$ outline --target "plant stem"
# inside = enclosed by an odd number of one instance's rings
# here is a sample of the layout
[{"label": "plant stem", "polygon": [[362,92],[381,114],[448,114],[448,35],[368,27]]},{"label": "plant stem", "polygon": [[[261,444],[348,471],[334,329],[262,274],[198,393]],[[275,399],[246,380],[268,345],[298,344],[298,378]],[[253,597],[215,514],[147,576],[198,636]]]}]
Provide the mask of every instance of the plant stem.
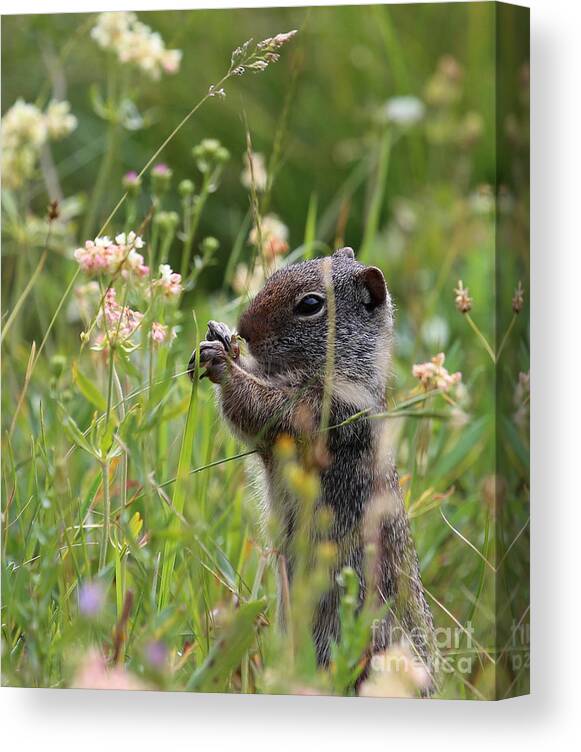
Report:
[{"label": "plant stem", "polygon": [[135,222],[136,217],[137,201],[135,197],[131,197],[131,198],[127,203],[126,213],[125,230],[126,234],[130,232]]},{"label": "plant stem", "polygon": [[106,563],[108,545],[110,529],[110,499],[109,468],[110,466],[108,458],[102,463],[103,485],[103,520],[101,541],[99,563],[99,570],[102,570]]},{"label": "plant stem", "polygon": [[[105,458],[102,460],[103,480],[103,522],[99,563],[100,571],[106,563],[108,543],[109,543],[111,507],[109,469],[110,469],[109,450],[107,446]],[[109,425],[111,412],[114,368],[114,347],[110,342],[107,394],[104,435],[107,436]]]},{"label": "plant stem", "polygon": [[[123,604],[125,599],[126,581],[126,553],[124,543],[123,536],[116,536],[115,547],[116,594],[117,600],[117,613],[118,621],[121,617]],[[122,478],[120,513],[122,516],[127,505],[128,462],[129,458],[126,450],[123,446],[121,461],[121,478]],[[113,372],[114,380],[119,399],[119,413],[121,421],[125,416],[125,405],[123,389],[116,369],[114,367]]]},{"label": "plant stem", "polygon": [[494,353],[491,347],[486,338],[471,317],[468,313],[464,314],[466,319],[473,330],[477,335],[491,359],[494,365],[496,364],[497,358]]},{"label": "plant stem", "polygon": [[189,227],[189,231],[184,243],[184,251],[182,255],[181,273],[182,281],[186,280],[189,270],[193,244],[200,220],[203,209],[209,194],[209,190],[213,177],[206,173],[204,179],[201,191],[194,204]]},{"label": "plant stem", "polygon": [[501,354],[507,342],[511,332],[516,322],[517,314],[513,314],[513,316],[502,340],[496,355],[496,363],[500,358]]}]

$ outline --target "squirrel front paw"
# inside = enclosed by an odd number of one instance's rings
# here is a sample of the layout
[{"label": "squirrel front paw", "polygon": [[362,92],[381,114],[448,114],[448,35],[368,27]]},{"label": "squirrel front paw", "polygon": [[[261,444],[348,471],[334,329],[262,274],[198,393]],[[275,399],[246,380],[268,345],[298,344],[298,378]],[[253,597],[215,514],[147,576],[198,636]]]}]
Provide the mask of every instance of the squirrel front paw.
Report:
[{"label": "squirrel front paw", "polygon": [[207,376],[214,384],[219,384],[223,381],[228,365],[229,357],[221,341],[211,341],[205,340],[200,343],[200,367],[205,368],[205,372],[203,373],[201,378]]},{"label": "squirrel front paw", "polygon": [[216,341],[221,342],[227,354],[234,360],[238,358],[240,353],[237,335],[231,331],[227,325],[216,321],[211,320],[208,324],[208,329],[206,335],[206,341]]},{"label": "squirrel front paw", "polygon": [[[220,322],[209,321],[206,339],[200,343],[200,368],[206,368],[202,378],[206,376],[214,383],[218,384],[222,382],[228,366],[229,361],[236,360],[239,356],[240,352],[236,334],[232,333],[228,326]],[[188,365],[188,374],[193,380],[195,369],[196,350],[193,352]]]}]

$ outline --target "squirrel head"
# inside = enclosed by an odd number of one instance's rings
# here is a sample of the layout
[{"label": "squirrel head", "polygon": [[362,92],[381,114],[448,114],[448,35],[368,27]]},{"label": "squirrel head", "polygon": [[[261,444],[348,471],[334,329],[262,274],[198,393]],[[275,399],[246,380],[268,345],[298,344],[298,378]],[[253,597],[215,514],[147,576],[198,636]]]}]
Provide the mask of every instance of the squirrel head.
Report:
[{"label": "squirrel head", "polygon": [[311,375],[324,374],[327,361],[328,322],[334,319],[335,371],[343,378],[371,382],[384,382],[387,374],[393,319],[393,307],[381,269],[359,263],[350,247],[334,251],[332,256],[289,265],[274,273],[240,318],[238,332],[247,343],[251,354],[266,374],[274,375],[297,371]]}]

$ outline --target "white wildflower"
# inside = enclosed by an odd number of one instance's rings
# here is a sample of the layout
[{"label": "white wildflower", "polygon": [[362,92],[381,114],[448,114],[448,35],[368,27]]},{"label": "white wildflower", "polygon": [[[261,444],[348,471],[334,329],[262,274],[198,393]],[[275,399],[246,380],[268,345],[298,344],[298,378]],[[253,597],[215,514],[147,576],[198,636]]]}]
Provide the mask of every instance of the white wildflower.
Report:
[{"label": "white wildflower", "polygon": [[3,148],[16,148],[26,145],[39,148],[45,143],[47,136],[47,124],[46,119],[41,110],[33,104],[27,103],[19,98],[15,103],[6,113],[2,119],[2,134]]},{"label": "white wildflower", "polygon": [[73,255],[81,268],[86,274],[91,275],[107,274],[112,275],[121,270],[122,275],[125,279],[131,274],[138,278],[143,278],[149,274],[149,268],[144,263],[144,257],[135,249],[141,249],[144,245],[142,238],[132,231],[128,234],[122,233],[117,235],[114,242],[106,236],[98,237],[94,240],[87,240],[84,246],[76,249]]},{"label": "white wildflower", "polygon": [[268,179],[264,155],[260,153],[255,152],[251,154],[250,159],[247,153],[243,154],[244,169],[241,175],[241,179],[242,185],[246,188],[250,189],[254,178],[254,184],[257,191],[262,192],[266,190]]},{"label": "white wildflower", "polygon": [[362,697],[412,697],[417,696],[418,691],[426,690],[430,685],[430,676],[421,658],[411,652],[407,644],[403,643],[389,648],[382,653],[377,654],[372,657],[369,675],[362,684],[359,692]]},{"label": "white wildflower", "polygon": [[164,50],[161,55],[161,66],[166,73],[173,74],[178,72],[183,54],[181,50],[177,49],[172,49],[168,50]]},{"label": "white wildflower", "polygon": [[63,138],[70,134],[77,126],[78,120],[70,111],[71,107],[69,101],[58,101],[54,100],[49,103],[46,112],[46,123],[48,134],[51,139],[58,140]]},{"label": "white wildflower", "polygon": [[[119,234],[115,237],[115,242],[119,245],[126,246],[130,246],[135,249],[139,249],[143,248],[145,244],[141,236],[138,236],[134,231],[130,231],[127,235],[124,232]],[[110,240],[109,242],[107,238],[108,244],[110,244]]]},{"label": "white wildflower", "polygon": [[159,287],[164,295],[169,298],[176,298],[182,293],[182,279],[181,274],[173,272],[169,264],[161,264],[159,267],[160,278],[156,280],[154,284]]},{"label": "white wildflower", "polygon": [[440,389],[446,392],[460,383],[463,375],[459,372],[450,374],[444,366],[445,356],[442,352],[434,356],[430,361],[413,365],[412,370],[413,376],[418,379],[425,390]]},{"label": "white wildflower", "polygon": [[93,39],[104,49],[114,51],[121,63],[133,64],[156,81],[160,78],[162,72],[173,74],[178,71],[181,63],[182,51],[166,49],[164,42],[160,34],[154,31],[147,25],[139,21],[134,13],[122,13],[109,12],[100,14],[96,25],[91,32]]},{"label": "white wildflower", "polygon": [[29,147],[24,147],[16,149],[5,148],[3,144],[1,155],[1,165],[2,181],[3,187],[8,188],[17,189],[29,178],[33,175],[38,155],[36,151]]},{"label": "white wildflower", "polygon": [[49,138],[56,139],[66,136],[77,126],[77,120],[70,112],[70,103],[51,101],[45,114],[35,105],[18,99],[2,118],[2,153],[1,157],[3,181],[4,186],[8,188],[18,188],[27,180],[33,177],[41,149]]},{"label": "white wildflower", "polygon": [[261,230],[260,235],[256,226],[251,231],[249,237],[249,242],[253,245],[257,246],[261,238],[263,251],[268,259],[272,261],[275,257],[286,253],[289,247],[288,241],[289,233],[288,227],[274,214],[268,214],[261,221]]},{"label": "white wildflower", "polygon": [[235,292],[239,295],[244,295],[248,294],[252,297],[258,293],[264,284],[265,278],[263,269],[260,264],[256,264],[252,273],[246,264],[241,263],[237,265],[232,282],[232,286]]},{"label": "white wildflower", "polygon": [[471,210],[478,215],[489,215],[495,208],[495,197],[491,186],[487,184],[482,184],[470,195],[468,202]]},{"label": "white wildflower", "polygon": [[435,315],[425,321],[421,327],[421,338],[425,345],[433,351],[446,346],[448,342],[450,332],[448,323],[445,318]]},{"label": "white wildflower", "polygon": [[388,122],[404,127],[413,125],[422,120],[425,114],[425,106],[421,100],[413,96],[400,96],[389,99],[382,108],[382,114],[384,119]]},{"label": "white wildflower", "polygon": [[131,12],[104,12],[99,14],[96,25],[91,31],[91,37],[104,49],[110,49],[117,50],[122,43],[124,36],[131,26],[136,20],[136,15]]},{"label": "white wildflower", "polygon": [[528,426],[530,407],[530,372],[520,372],[518,381],[514,390],[513,399],[513,403],[516,409],[513,416],[515,424],[522,430],[526,430]]}]

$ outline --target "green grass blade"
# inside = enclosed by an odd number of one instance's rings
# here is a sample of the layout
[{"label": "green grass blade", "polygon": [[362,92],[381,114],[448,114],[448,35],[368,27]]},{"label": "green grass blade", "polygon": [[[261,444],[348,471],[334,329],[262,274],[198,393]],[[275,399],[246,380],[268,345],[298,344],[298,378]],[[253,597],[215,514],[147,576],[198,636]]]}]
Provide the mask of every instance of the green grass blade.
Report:
[{"label": "green grass blade", "polygon": [[[185,499],[191,466],[191,459],[196,423],[196,413],[198,382],[198,367],[199,357],[197,357],[186,422],[179,454],[178,466],[172,501],[173,510],[177,513],[170,524],[170,531],[174,533],[179,527],[180,523],[179,518],[182,514],[185,503]],[[176,543],[171,536],[164,547],[158,603],[159,612],[165,608],[169,599],[172,575],[174,568],[177,550]],[[196,342],[198,341],[197,328],[196,326]]]}]

